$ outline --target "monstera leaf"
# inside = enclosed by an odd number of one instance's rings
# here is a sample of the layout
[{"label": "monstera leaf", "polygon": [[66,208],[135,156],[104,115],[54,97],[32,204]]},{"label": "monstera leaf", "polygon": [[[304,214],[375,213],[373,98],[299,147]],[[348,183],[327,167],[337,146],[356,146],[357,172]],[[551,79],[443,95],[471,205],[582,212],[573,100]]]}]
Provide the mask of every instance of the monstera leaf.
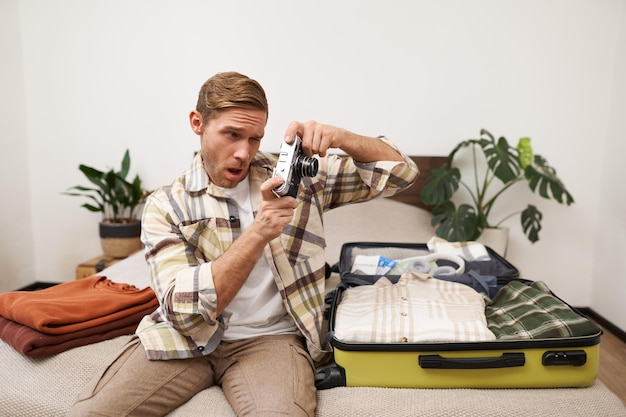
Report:
[{"label": "monstera leaf", "polygon": [[570,193],[566,190],[563,184],[556,175],[556,171],[548,165],[546,160],[539,155],[535,155],[534,160],[534,164],[527,166],[525,170],[525,177],[528,181],[529,187],[534,192],[538,191],[541,196],[548,199],[553,198],[560,203],[568,205],[572,204],[574,200]]},{"label": "monstera leaf", "polygon": [[452,167],[448,164],[444,164],[444,165],[429,172],[426,183],[421,192],[421,199],[424,204],[429,205],[436,205],[442,202],[449,200],[459,187],[459,183],[461,174],[458,168]]},{"label": "monstera leaf", "polygon": [[471,206],[467,204],[461,204],[457,209],[452,201],[446,201],[436,206],[433,210],[433,218],[430,223],[436,227],[436,235],[450,241],[468,241],[477,239],[485,226],[484,218]]},{"label": "monstera leaf", "polygon": [[539,240],[538,233],[541,229],[542,214],[538,211],[536,207],[532,205],[528,205],[526,209],[522,211],[521,216],[521,222],[524,233],[532,243],[534,243]]},{"label": "monstera leaf", "polygon": [[494,174],[498,178],[505,184],[510,182],[520,175],[521,170],[519,163],[519,157],[516,149],[510,147],[507,141],[504,137],[500,137],[496,143],[495,138],[488,132],[482,129],[481,134],[487,135],[489,139],[480,139],[480,145],[486,158],[489,168]]}]

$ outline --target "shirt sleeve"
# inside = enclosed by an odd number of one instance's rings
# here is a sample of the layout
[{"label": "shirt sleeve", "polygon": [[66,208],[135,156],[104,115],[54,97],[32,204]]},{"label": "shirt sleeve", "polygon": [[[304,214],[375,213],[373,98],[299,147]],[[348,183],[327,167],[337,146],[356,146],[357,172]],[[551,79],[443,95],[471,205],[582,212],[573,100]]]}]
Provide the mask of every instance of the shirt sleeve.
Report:
[{"label": "shirt sleeve", "polygon": [[394,144],[384,137],[380,137],[379,139],[398,151],[404,160],[400,161],[379,161],[364,163],[357,162],[352,157],[333,155],[323,158],[320,162],[325,173],[325,208],[333,208],[347,204],[365,201],[381,196],[386,197],[394,195],[412,185],[419,174],[418,167],[412,159],[400,151]]},{"label": "shirt sleeve", "polygon": [[211,262],[200,262],[196,256],[192,236],[198,236],[201,229],[206,226],[199,222],[187,225],[178,213],[176,207],[182,207],[178,198],[172,192],[170,188],[156,190],[146,201],[142,219],[142,240],[145,246],[146,258],[150,268],[152,287],[159,300],[162,319],[167,321],[172,327],[182,334],[194,338],[194,334],[201,331],[200,338],[206,339],[206,323],[216,331],[221,324],[217,319],[216,313],[217,305],[217,297],[211,270]]}]

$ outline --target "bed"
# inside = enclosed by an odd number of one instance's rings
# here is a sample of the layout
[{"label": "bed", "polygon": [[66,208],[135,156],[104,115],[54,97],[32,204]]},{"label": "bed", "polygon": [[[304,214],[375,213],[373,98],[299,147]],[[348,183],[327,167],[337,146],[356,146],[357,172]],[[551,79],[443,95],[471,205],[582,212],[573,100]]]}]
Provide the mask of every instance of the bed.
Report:
[{"label": "bed", "polygon": [[[352,388],[342,387],[318,391],[318,407],[316,415],[320,417],[370,416],[374,417],[433,416],[553,416],[626,416],[626,409],[620,399],[597,380],[591,387],[572,389],[489,389],[408,389]],[[0,339],[0,352],[2,364],[0,368],[0,416],[64,416],[78,393],[99,368],[104,364],[131,338],[129,334],[75,348],[48,357],[28,357],[20,354]],[[392,199],[380,199],[331,211],[325,218],[327,241],[327,261],[331,266],[338,261],[341,245],[345,242],[364,241],[425,242],[434,234],[430,222],[431,215],[416,199],[426,171],[442,162],[443,158],[415,157],[422,171],[420,182]],[[168,416],[235,416],[219,387],[212,387],[201,392]],[[148,287],[148,271],[141,252],[111,266],[100,273],[113,281],[131,284],[139,288]],[[382,222],[371,220],[384,218],[389,212],[403,222]],[[328,291],[336,284],[337,277],[335,273],[328,281]]]}]

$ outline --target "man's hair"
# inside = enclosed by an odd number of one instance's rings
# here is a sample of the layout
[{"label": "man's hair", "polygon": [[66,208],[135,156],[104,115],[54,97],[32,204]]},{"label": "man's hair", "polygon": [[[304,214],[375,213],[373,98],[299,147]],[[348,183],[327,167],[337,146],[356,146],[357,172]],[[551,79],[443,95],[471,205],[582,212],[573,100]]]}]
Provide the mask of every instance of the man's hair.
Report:
[{"label": "man's hair", "polygon": [[236,72],[223,72],[215,75],[206,81],[201,88],[199,94],[196,109],[202,116],[203,124],[215,117],[222,110],[229,108],[240,108],[262,110],[268,113],[268,104],[264,90],[258,82],[246,76]]}]

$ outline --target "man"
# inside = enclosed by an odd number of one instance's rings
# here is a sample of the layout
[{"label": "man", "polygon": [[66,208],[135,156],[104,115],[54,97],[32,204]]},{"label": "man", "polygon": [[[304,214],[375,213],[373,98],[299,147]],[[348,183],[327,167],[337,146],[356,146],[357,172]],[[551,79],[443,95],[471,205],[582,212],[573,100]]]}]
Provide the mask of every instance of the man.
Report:
[{"label": "man", "polygon": [[[155,191],[149,198],[144,209],[142,238],[151,272],[152,285],[161,306],[140,323],[135,337],[115,360],[81,395],[69,415],[142,415],[164,415],[207,387],[219,384],[238,416],[315,416],[314,363],[328,356],[320,334],[324,303],[325,263],[322,215],[325,210],[397,192],[411,184],[417,175],[417,166],[385,139],[364,137],[343,129],[312,122],[292,122],[285,132],[285,142],[292,143],[296,134],[302,138],[303,152],[320,160],[317,176],[303,178],[297,198],[279,196],[272,191],[283,183],[281,176],[272,177],[277,157],[259,151],[269,111],[264,90],[256,81],[234,72],[216,74],[202,86],[196,108],[189,117],[192,130],[200,136],[201,150],[188,170],[170,186]],[[332,147],[344,151],[348,156],[326,155]]]}]

